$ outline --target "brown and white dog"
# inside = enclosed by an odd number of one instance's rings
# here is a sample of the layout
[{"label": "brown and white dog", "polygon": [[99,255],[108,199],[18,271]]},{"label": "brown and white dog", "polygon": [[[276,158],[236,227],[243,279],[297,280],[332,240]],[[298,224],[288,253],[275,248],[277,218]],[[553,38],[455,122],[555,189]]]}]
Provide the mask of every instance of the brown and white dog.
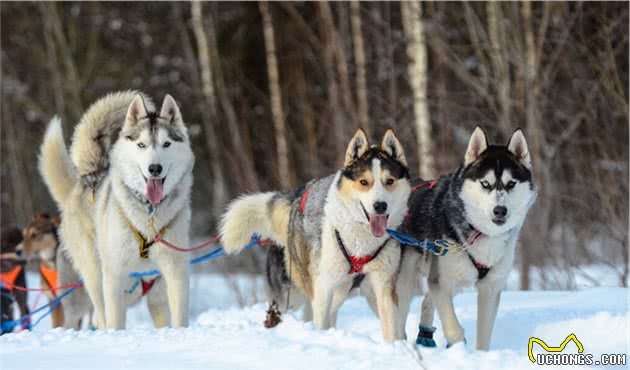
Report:
[{"label": "brown and white dog", "polygon": [[[5,324],[14,320],[13,311],[13,302],[17,303],[22,317],[30,313],[27,303],[27,292],[23,290],[18,290],[14,288],[15,286],[26,287],[26,281],[24,267],[25,262],[21,256],[20,244],[23,238],[20,229],[13,227],[9,227],[2,230],[1,234],[0,253],[0,308],[2,327],[2,334],[12,332],[14,328],[12,324],[5,327]],[[28,323],[24,323],[23,328],[28,328]]]},{"label": "brown and white dog", "polygon": [[[45,294],[50,302],[65,291],[55,287],[76,283],[80,278],[61,249],[57,231],[61,220],[59,216],[52,217],[44,213],[36,213],[32,222],[23,229],[23,248],[25,256],[28,260],[36,259],[39,263],[38,270],[40,274],[41,288],[46,289]],[[76,289],[73,293],[67,296],[62,303],[51,314],[52,328],[59,327],[80,329],[83,316],[90,314],[91,304],[88,297],[82,289]]]}]

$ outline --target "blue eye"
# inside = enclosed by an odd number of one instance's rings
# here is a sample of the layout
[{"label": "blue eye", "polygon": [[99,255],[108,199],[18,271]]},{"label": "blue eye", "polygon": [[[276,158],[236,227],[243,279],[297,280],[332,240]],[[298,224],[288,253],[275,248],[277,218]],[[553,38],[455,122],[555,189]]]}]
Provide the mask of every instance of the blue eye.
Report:
[{"label": "blue eye", "polygon": [[505,189],[508,190],[513,189],[516,184],[516,182],[514,181],[510,181],[505,185]]},{"label": "blue eye", "polygon": [[171,144],[171,142],[167,142],[169,141],[163,143],[163,148],[168,148]]},{"label": "blue eye", "polygon": [[481,180],[483,181],[480,181],[481,186],[485,189],[489,189],[488,190],[492,188],[492,187],[489,183],[489,182],[485,180]]},{"label": "blue eye", "polygon": [[142,149],[146,147],[146,145],[144,143],[140,142],[137,144],[138,147]]}]

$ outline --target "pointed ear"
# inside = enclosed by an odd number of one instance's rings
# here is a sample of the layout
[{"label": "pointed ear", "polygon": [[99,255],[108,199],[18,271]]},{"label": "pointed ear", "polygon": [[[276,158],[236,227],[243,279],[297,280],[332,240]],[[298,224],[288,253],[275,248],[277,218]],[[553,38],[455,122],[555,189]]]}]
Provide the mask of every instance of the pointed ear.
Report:
[{"label": "pointed ear", "polygon": [[183,124],[179,108],[173,97],[171,95],[167,94],[164,99],[162,105],[160,113],[160,117],[167,119],[169,123],[174,125],[179,124]]},{"label": "pointed ear", "polygon": [[486,134],[483,129],[479,126],[477,126],[471,136],[465,156],[464,166],[466,166],[478,159],[481,154],[488,148],[488,143]]},{"label": "pointed ear", "polygon": [[34,220],[37,221],[45,220],[51,217],[46,213],[42,212],[38,212],[34,214]]},{"label": "pointed ear", "polygon": [[529,152],[527,143],[522,130],[519,128],[513,133],[508,142],[507,146],[509,151],[512,152],[525,167],[531,170],[531,157]]},{"label": "pointed ear", "polygon": [[61,222],[61,218],[60,215],[57,215],[52,218],[53,223],[58,227],[59,227]]},{"label": "pointed ear", "polygon": [[126,117],[125,127],[131,127],[137,123],[141,118],[146,117],[147,113],[147,109],[145,105],[144,100],[141,94],[137,94],[132,101],[128,109]]},{"label": "pointed ear", "polygon": [[403,147],[399,140],[392,129],[388,129],[385,133],[382,139],[380,147],[383,151],[387,153],[394,159],[398,161],[405,166],[407,166],[407,162]]},{"label": "pointed ear", "polygon": [[368,147],[368,140],[366,135],[364,131],[359,128],[348,144],[346,151],[344,163],[344,167],[346,167],[359,158],[367,151]]}]

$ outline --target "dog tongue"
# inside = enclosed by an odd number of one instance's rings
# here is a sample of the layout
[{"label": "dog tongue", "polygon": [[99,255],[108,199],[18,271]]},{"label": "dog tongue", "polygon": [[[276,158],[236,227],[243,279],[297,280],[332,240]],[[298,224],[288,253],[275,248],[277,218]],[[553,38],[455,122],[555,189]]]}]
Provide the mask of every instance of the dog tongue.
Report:
[{"label": "dog tongue", "polygon": [[376,237],[380,237],[384,235],[386,231],[387,223],[387,215],[374,214],[370,216],[370,230],[372,234]]},{"label": "dog tongue", "polygon": [[147,187],[146,192],[148,201],[154,206],[158,205],[161,201],[163,197],[163,186],[162,179],[149,179],[147,182]]}]

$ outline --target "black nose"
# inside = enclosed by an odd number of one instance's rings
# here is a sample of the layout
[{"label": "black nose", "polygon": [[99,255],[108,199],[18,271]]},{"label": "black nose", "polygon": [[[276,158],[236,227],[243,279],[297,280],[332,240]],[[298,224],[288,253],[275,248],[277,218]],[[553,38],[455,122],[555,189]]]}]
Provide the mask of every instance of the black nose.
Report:
[{"label": "black nose", "polygon": [[378,201],[380,202],[375,202],[373,205],[375,212],[379,214],[382,214],[386,212],[388,206],[386,202]]},{"label": "black nose", "polygon": [[502,206],[496,206],[493,210],[494,215],[496,218],[500,218],[501,219],[506,217],[508,211],[506,207]]},{"label": "black nose", "polygon": [[156,177],[160,175],[162,171],[162,166],[159,164],[150,164],[148,168],[149,172],[151,175]]}]

